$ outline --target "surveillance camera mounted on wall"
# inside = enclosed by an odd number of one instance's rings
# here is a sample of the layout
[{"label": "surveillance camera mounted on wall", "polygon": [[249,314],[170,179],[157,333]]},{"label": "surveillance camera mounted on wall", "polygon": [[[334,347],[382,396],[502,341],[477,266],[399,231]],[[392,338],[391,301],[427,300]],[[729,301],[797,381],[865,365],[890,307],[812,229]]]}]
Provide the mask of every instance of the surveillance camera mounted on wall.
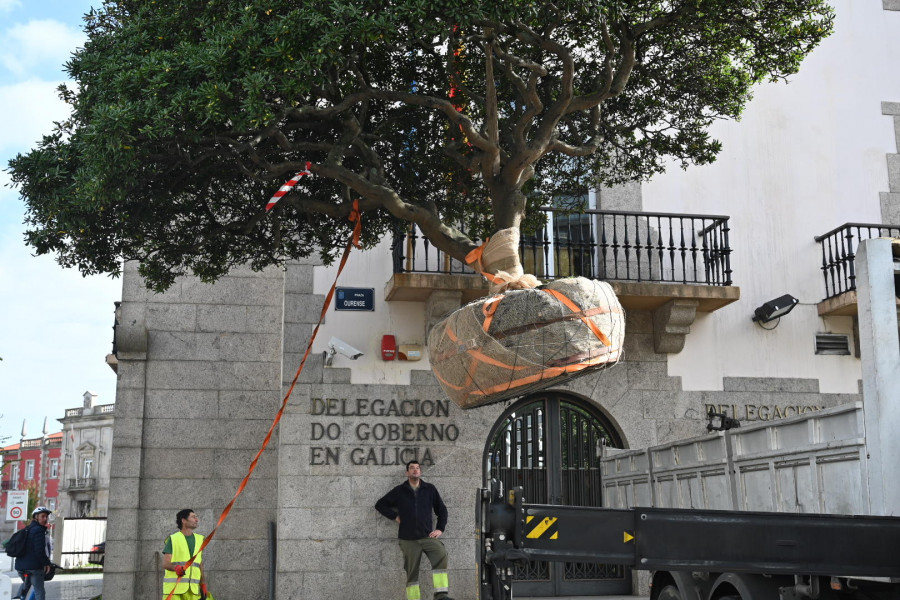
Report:
[{"label": "surveillance camera mounted on wall", "polygon": [[325,362],[325,366],[331,366],[336,353],[340,353],[354,361],[365,354],[348,343],[336,337],[332,336],[328,343],[328,349],[322,353]]}]

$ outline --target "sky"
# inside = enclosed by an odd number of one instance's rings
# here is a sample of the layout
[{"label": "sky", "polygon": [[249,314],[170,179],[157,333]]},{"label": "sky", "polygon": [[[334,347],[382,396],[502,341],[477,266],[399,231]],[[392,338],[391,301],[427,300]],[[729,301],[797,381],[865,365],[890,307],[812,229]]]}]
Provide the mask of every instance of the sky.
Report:
[{"label": "sky", "polygon": [[102,0],[0,0],[0,359],[0,439],[9,436],[3,445],[18,443],[24,419],[27,424],[27,438],[40,437],[47,416],[49,434],[60,430],[65,408],[81,407],[85,390],[98,394],[100,404],[115,402],[115,374],[105,363],[105,356],[111,351],[114,302],[121,298],[121,280],[103,276],[84,277],[76,270],[62,268],[49,256],[36,257],[23,241],[25,208],[6,171],[9,159],[34,147],[43,134],[51,132],[52,124],[67,117],[67,108],[58,98],[56,87],[67,79],[63,66],[75,49],[83,44],[82,16]]}]

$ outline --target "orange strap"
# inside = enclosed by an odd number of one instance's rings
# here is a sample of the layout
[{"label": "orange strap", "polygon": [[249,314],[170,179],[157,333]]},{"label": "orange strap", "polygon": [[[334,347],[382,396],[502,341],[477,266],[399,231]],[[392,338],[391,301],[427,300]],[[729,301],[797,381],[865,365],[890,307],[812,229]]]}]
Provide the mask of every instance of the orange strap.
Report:
[{"label": "orange strap", "polygon": [[[574,373],[596,365],[612,362],[618,351],[607,350],[599,356],[573,364],[542,369],[536,373],[484,389],[477,386],[472,386],[472,382],[468,381],[462,386],[455,385],[444,379],[435,371],[436,378],[447,388],[473,396],[485,396],[545,379],[555,377],[567,373]],[[511,369],[520,370],[530,367],[512,367],[501,365]]]},{"label": "orange strap", "polygon": [[[199,550],[183,565],[186,571],[193,563],[197,554],[203,551],[215,535],[218,529],[226,519],[236,501],[244,490],[262,454],[270,442],[275,429],[280,421],[286,409],[289,399],[310,354],[312,346],[329,307],[337,286],[338,279],[347,262],[352,246],[359,247],[359,239],[361,231],[361,217],[359,212],[358,199],[353,201],[353,208],[349,216],[350,221],[355,223],[352,236],[343,253],[335,279],[324,301],[318,322],[315,327],[297,371],[278,411],[259,449],[251,462],[247,473],[242,480],[230,502],[226,506],[213,529],[205,538]],[[174,589],[166,596],[166,600],[171,600],[174,593]],[[176,584],[183,578],[178,577]]]},{"label": "orange strap", "polygon": [[482,245],[472,250],[466,257],[466,263],[478,271],[484,277],[492,283],[496,285],[502,285],[507,283],[506,281],[491,274],[484,271],[482,263],[482,256],[486,245],[491,238],[487,238]]},{"label": "orange strap", "polygon": [[606,356],[601,355],[589,360],[570,365],[544,369],[537,373],[488,388],[469,391],[468,393],[472,395],[488,395],[499,392],[505,391],[511,388],[518,387],[567,373],[572,373],[577,372],[589,367],[610,362],[610,358]]},{"label": "orange strap", "polygon": [[483,329],[486,334],[489,329],[495,313],[504,296],[502,295],[497,295],[485,301],[482,307],[482,311],[485,317],[483,324]]},{"label": "orange strap", "polygon": [[[557,290],[546,288],[541,290],[554,296],[566,306],[574,313],[580,313],[582,309],[569,298]],[[608,338],[591,319],[581,315],[580,319],[588,326],[598,339],[602,343],[607,347],[611,346],[611,342]]]}]

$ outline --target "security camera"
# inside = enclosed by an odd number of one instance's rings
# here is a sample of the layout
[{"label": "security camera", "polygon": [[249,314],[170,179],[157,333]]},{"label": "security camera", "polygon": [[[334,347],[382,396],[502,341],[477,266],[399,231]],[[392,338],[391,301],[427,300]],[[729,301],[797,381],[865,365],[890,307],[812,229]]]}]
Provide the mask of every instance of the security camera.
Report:
[{"label": "security camera", "polygon": [[331,366],[334,357],[336,353],[340,353],[354,361],[363,355],[364,353],[339,338],[332,336],[328,343],[328,350],[323,353],[326,366]]}]

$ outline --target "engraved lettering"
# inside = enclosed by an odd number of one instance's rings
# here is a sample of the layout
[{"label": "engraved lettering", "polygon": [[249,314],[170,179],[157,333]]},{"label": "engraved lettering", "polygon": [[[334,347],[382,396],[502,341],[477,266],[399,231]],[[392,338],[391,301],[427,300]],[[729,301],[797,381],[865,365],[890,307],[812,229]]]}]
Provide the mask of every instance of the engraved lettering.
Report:
[{"label": "engraved lettering", "polygon": [[340,447],[310,447],[310,465],[338,465],[340,458]]},{"label": "engraved lettering", "polygon": [[310,440],[317,441],[327,436],[329,440],[337,440],[341,434],[341,427],[336,423],[331,423],[327,425],[317,422],[311,422],[311,429]]}]

